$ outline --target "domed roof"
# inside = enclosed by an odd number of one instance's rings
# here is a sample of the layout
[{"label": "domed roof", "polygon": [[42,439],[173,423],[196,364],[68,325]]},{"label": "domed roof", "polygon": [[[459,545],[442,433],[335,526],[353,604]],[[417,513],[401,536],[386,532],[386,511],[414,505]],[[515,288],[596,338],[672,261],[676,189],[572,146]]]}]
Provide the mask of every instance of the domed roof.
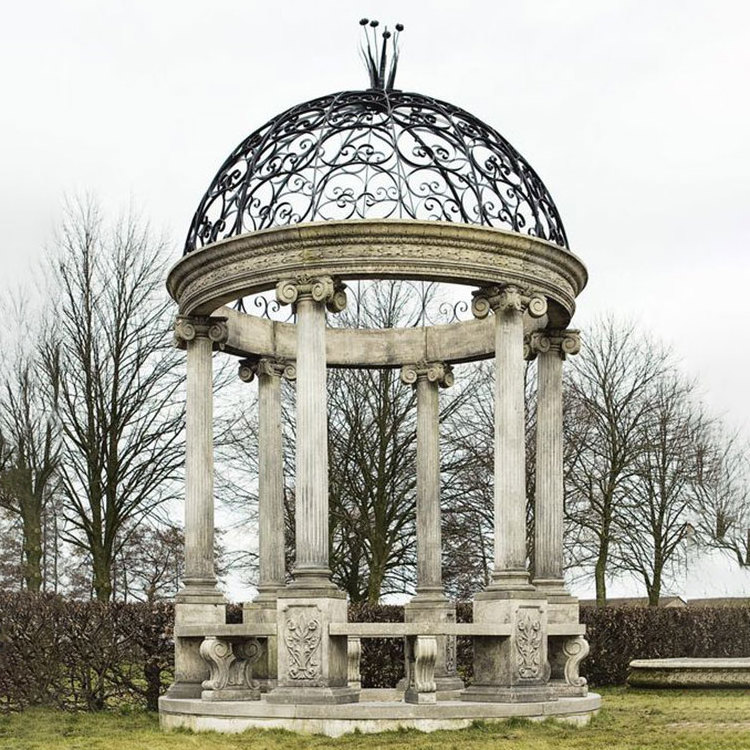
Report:
[{"label": "domed roof", "polygon": [[531,166],[497,131],[459,107],[421,94],[393,90],[386,86],[332,94],[292,107],[265,124],[242,141],[218,170],[193,219],[184,249],[187,253],[219,240],[258,230],[304,222],[350,219],[405,219],[447,221],[501,228],[534,236],[567,247],[565,229],[549,192]]}]

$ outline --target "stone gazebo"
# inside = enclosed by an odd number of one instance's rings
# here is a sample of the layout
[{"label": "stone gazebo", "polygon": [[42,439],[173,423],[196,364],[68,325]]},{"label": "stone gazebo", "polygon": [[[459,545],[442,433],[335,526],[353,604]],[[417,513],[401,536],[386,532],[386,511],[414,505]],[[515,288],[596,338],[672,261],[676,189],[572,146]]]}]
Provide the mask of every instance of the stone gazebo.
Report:
[{"label": "stone gazebo", "polygon": [[[579,351],[578,332],[568,329],[577,296],[587,282],[586,268],[570,250],[554,201],[531,166],[495,130],[456,106],[418,94],[393,90],[394,64],[387,79],[372,68],[370,89],[337,93],[295,106],[254,132],[233,151],[212,182],[193,219],[183,257],[169,272],[168,289],[179,306],[175,337],[187,354],[186,571],[175,609],[176,680],[160,704],[162,726],[235,731],[256,725],[336,734],[411,726],[430,730],[513,716],[587,718],[601,705],[577,670],[588,650],[575,599],[566,590],[563,578],[562,366],[566,355]],[[417,390],[417,587],[403,623],[348,623],[346,595],[332,582],[329,564],[326,372],[336,368],[400,368],[403,383]],[[494,499],[494,571],[491,583],[473,601],[473,624],[459,624],[442,587],[438,391],[453,382],[452,364],[491,358],[495,362]],[[224,597],[216,589],[213,555],[212,351],[238,356],[240,378],[259,383],[259,595],[244,608],[242,624],[226,624]],[[347,281],[400,278],[462,285],[476,319],[418,328],[370,330],[326,327],[326,317],[345,309]],[[296,390],[295,562],[291,581],[285,582],[280,380],[293,378]],[[536,356],[538,365],[535,578],[527,571],[525,525],[524,358]],[[398,691],[361,691],[359,679],[360,642],[369,637],[405,638],[407,679]],[[295,310],[294,324],[251,315],[231,303],[270,291]],[[471,636],[474,646],[474,682],[466,688],[456,674],[455,637]]]}]

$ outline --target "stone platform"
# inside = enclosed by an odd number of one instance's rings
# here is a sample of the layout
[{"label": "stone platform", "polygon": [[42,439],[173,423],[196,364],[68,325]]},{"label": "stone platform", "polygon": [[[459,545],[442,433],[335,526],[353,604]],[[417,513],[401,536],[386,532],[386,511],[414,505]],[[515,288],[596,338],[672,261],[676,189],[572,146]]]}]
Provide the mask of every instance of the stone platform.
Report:
[{"label": "stone platform", "polygon": [[629,686],[640,687],[669,688],[750,688],[750,658],[669,658],[667,659],[650,659],[634,660],[629,663],[630,670],[627,681]]},{"label": "stone platform", "polygon": [[207,702],[195,699],[174,699],[162,697],[159,702],[161,727],[165,729],[186,728],[196,731],[240,732],[253,728],[279,728],[297,732],[335,737],[354,732],[371,733],[412,727],[424,732],[466,728],[475,720],[494,722],[517,716],[539,721],[552,718],[584,726],[601,706],[601,696],[591,693],[584,697],[558,699],[553,701],[522,703],[484,703],[449,700],[431,704],[412,704],[387,700],[395,691],[364,690],[361,702],[338,705],[271,705],[264,700],[240,702],[220,701]]}]

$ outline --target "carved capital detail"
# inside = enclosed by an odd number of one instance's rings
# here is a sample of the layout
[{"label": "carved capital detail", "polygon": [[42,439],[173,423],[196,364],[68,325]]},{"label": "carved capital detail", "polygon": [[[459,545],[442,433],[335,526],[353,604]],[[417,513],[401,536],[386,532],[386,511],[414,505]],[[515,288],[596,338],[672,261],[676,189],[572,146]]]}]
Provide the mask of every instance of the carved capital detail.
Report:
[{"label": "carved capital detail", "polygon": [[547,299],[529,289],[524,290],[514,285],[484,287],[474,292],[471,306],[473,315],[480,319],[487,317],[491,311],[498,314],[518,312],[522,314],[526,311],[533,318],[539,318],[547,313]]},{"label": "carved capital detail", "polygon": [[300,274],[292,278],[279,281],[276,287],[276,295],[279,302],[284,305],[290,304],[295,306],[300,298],[309,297],[319,303],[324,303],[329,311],[335,313],[340,312],[345,309],[347,303],[346,286],[341,282],[329,276],[314,277]]},{"label": "carved capital detail", "polygon": [[275,377],[279,378],[284,377],[290,380],[296,379],[296,366],[292,363],[281,360],[265,357],[260,358],[248,358],[239,361],[238,371],[238,375],[241,380],[247,383],[252,382],[256,376],[260,378],[265,377]]},{"label": "carved capital detail", "polygon": [[415,385],[420,378],[426,378],[429,382],[434,383],[443,388],[450,387],[455,381],[453,373],[453,368],[448,364],[444,362],[430,362],[420,361],[413,364],[406,364],[402,366],[400,378],[402,382],[407,385]]},{"label": "carved capital detail", "polygon": [[207,337],[218,349],[223,349],[228,337],[227,317],[192,316],[178,316],[175,321],[174,334],[174,341],[177,348],[186,349],[187,343],[201,337]]},{"label": "carved capital detail", "polygon": [[568,355],[574,355],[579,353],[581,345],[579,330],[550,330],[532,332],[525,343],[525,355],[527,352],[527,359],[532,359],[541,353],[557,353],[563,360]]}]

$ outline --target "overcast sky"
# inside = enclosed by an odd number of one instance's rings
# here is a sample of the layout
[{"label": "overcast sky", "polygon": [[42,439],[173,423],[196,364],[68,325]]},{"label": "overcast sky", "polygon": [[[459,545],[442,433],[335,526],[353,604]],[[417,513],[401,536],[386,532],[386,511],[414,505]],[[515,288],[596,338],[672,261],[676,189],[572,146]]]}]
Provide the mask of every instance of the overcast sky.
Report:
[{"label": "overcast sky", "polygon": [[496,128],[530,161],[550,190],[561,213],[574,252],[589,266],[590,284],[579,299],[578,326],[606,311],[634,318],[674,347],[686,370],[700,379],[707,401],[733,424],[750,432],[747,374],[750,370],[746,304],[750,278],[748,214],[750,159],[750,3],[716,0],[479,2],[286,0],[282,2],[48,0],[5,5],[0,32],[0,205],[2,292],[6,298],[29,274],[59,218],[63,194],[90,191],[114,211],[132,203],[174,239],[176,257],[200,198],[220,164],[238,142],[272,116],[298,102],[342,89],[367,88],[367,76],[357,52],[362,15],[405,24],[397,86],[455,102]]}]

